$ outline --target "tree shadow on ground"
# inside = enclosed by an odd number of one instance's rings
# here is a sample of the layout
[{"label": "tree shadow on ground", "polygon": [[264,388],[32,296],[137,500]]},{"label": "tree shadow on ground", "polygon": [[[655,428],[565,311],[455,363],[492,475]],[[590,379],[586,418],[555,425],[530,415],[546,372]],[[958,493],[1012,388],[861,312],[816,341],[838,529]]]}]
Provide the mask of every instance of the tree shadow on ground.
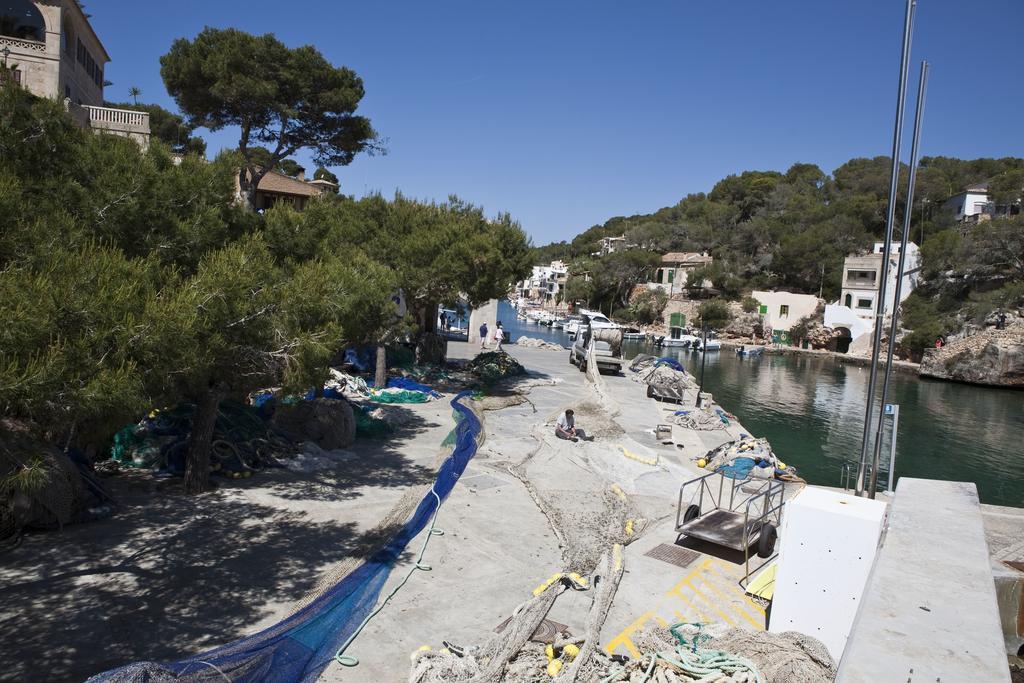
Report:
[{"label": "tree shadow on ground", "polygon": [[403,489],[432,481],[440,439],[424,448],[431,466],[415,463],[401,447],[440,425],[415,413],[386,441],[360,440],[351,448],[355,456],[332,470],[306,474],[277,470],[239,481],[219,480],[222,489],[199,497],[183,495],[180,480],[160,480],[143,471],[128,472],[105,480],[120,507],[112,518],[95,523],[70,526],[60,531],[27,535],[22,544],[0,559],[0,680],[78,680],[136,660],[173,661],[236,640],[280,619],[294,602],[309,592],[328,566],[379,546],[398,526],[361,533],[376,523],[359,524],[251,500],[250,488],[291,500],[341,502],[366,495],[371,488]]},{"label": "tree shadow on ground", "polygon": [[427,443],[424,448],[427,457],[416,463],[408,455],[408,446],[414,441],[442,425],[410,410],[389,406],[391,413],[402,413],[402,425],[386,438],[381,440],[361,439],[339,456],[337,466],[311,473],[301,473],[284,470],[273,471],[258,480],[245,480],[251,485],[269,488],[276,496],[290,500],[337,501],[349,500],[365,495],[367,487],[380,488],[402,488],[428,483],[434,479],[436,472],[434,461],[442,448],[441,441]]}]

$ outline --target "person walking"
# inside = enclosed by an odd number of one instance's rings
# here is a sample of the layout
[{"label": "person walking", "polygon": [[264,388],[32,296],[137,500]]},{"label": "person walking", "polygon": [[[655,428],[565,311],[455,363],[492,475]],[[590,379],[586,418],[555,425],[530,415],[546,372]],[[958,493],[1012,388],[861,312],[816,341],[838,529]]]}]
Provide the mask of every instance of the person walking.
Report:
[{"label": "person walking", "polygon": [[488,333],[488,327],[486,321],[480,326],[479,330],[481,346],[480,349],[487,349]]},{"label": "person walking", "polygon": [[504,331],[502,327],[502,323],[498,321],[494,332],[494,336],[495,346],[497,351],[501,351],[502,344],[504,340]]}]

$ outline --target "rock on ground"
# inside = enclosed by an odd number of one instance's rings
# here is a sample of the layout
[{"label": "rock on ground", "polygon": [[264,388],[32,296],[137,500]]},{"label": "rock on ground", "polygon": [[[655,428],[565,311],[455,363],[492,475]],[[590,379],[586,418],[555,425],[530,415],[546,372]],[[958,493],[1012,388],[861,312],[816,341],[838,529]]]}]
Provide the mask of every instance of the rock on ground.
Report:
[{"label": "rock on ground", "polygon": [[950,343],[939,349],[931,349],[925,352],[919,371],[922,376],[979,384],[1010,387],[1024,387],[1024,324],[1002,330],[988,329],[977,334]]},{"label": "rock on ground", "polygon": [[292,406],[281,406],[277,411],[274,418],[275,424],[296,440],[312,442],[326,450],[343,449],[351,446],[355,439],[355,419],[352,407],[347,401],[328,399],[318,399],[314,401],[304,401]]}]

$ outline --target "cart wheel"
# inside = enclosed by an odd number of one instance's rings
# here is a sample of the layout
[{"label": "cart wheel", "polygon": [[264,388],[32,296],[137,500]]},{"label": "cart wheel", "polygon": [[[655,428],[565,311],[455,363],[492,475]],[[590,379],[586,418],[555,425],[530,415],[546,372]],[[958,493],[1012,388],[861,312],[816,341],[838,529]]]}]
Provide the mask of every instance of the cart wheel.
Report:
[{"label": "cart wheel", "polygon": [[757,553],[759,557],[767,559],[773,555],[777,539],[777,531],[774,525],[766,523],[762,526],[758,542],[758,548]]},{"label": "cart wheel", "polygon": [[654,397],[654,391],[652,386],[648,384],[646,395],[647,393],[647,397],[652,398]]},{"label": "cart wheel", "polygon": [[580,372],[586,372],[587,368],[587,362],[588,361],[581,359],[578,365]]},{"label": "cart wheel", "polygon": [[695,504],[690,504],[686,510],[683,517],[683,524],[687,523],[695,519],[700,516],[701,512],[699,506]]},{"label": "cart wheel", "polygon": [[574,359],[574,355],[572,351],[570,351],[569,357],[569,361],[570,365],[575,365]]}]

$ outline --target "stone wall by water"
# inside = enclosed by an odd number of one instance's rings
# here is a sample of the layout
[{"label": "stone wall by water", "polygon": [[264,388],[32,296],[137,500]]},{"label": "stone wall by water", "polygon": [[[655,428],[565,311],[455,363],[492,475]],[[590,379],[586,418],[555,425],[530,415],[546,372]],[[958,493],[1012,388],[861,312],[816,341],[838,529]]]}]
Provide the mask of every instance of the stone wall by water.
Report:
[{"label": "stone wall by water", "polygon": [[1012,387],[1024,387],[1024,324],[1018,324],[1003,330],[988,329],[971,336],[952,342],[940,349],[931,349],[925,352],[919,369],[922,376],[986,385]]}]

